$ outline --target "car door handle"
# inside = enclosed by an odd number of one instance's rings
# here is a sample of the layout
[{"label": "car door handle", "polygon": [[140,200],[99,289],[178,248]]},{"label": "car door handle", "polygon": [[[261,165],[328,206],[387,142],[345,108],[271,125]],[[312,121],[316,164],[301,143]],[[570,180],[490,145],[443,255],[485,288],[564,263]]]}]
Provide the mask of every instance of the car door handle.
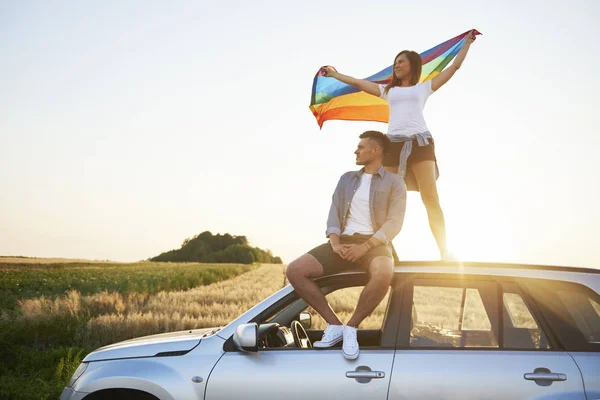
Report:
[{"label": "car door handle", "polygon": [[562,373],[527,373],[523,375],[526,380],[543,381],[566,381],[567,379],[566,375]]},{"label": "car door handle", "polygon": [[386,374],[382,371],[347,371],[346,373],[346,377],[354,379],[358,378],[377,379],[384,378]]}]

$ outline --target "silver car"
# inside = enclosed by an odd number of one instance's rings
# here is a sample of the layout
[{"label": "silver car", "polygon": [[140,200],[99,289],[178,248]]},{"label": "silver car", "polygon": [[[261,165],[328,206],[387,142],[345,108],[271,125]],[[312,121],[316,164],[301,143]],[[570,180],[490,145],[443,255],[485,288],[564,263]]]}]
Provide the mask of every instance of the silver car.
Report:
[{"label": "silver car", "polygon": [[[307,313],[308,306],[289,285],[272,295],[223,328],[162,334],[126,341],[98,349],[85,358],[62,393],[61,400],[134,399],[266,399],[274,396],[287,399],[321,398],[334,399],[486,399],[491,400],[554,399],[600,399],[600,271],[592,269],[508,264],[418,262],[403,262],[395,266],[395,276],[380,313],[369,318],[357,333],[361,351],[357,360],[349,361],[342,356],[340,347],[315,350],[310,344],[321,337],[322,329],[314,329],[318,316]],[[367,280],[366,273],[348,272],[315,280],[329,298],[345,291],[358,293]]]}]

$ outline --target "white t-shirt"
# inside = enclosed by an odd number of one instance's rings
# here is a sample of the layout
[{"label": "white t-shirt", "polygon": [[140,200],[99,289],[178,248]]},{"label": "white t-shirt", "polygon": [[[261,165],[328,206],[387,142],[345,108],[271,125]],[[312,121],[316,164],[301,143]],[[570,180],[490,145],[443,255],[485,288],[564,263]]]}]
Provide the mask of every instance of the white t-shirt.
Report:
[{"label": "white t-shirt", "polygon": [[391,138],[396,137],[410,137],[416,134],[428,131],[423,115],[423,110],[428,97],[434,92],[431,88],[431,79],[426,82],[409,87],[392,87],[386,95],[385,93],[385,85],[379,83],[380,91],[380,97],[387,101],[389,105],[389,111],[388,134]]},{"label": "white t-shirt", "polygon": [[354,195],[350,206],[349,215],[342,235],[350,235],[357,233],[370,235],[374,234],[370,211],[370,186],[373,174],[362,173],[362,175],[360,184]]}]

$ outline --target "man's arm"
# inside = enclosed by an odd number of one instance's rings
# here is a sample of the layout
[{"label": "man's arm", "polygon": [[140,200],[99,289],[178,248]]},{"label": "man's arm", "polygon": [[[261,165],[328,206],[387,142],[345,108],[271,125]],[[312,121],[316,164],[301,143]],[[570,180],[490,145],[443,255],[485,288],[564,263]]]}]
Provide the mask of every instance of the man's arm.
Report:
[{"label": "man's arm", "polygon": [[326,234],[330,241],[330,244],[334,252],[339,254],[343,258],[345,258],[344,251],[346,245],[340,244],[341,226],[341,222],[339,216],[339,210],[341,206],[341,192],[343,184],[342,185],[343,175],[339,180],[333,195],[328,218]]},{"label": "man's arm", "polygon": [[333,233],[329,235],[330,244],[334,250],[339,246],[340,246],[340,239],[339,235]]},{"label": "man's arm", "polygon": [[332,196],[332,201],[329,212],[328,217],[327,223],[326,236],[331,239],[332,234],[335,234],[338,238],[338,244],[339,242],[339,237],[341,234],[341,222],[339,216],[339,207],[341,207],[340,201],[341,195],[343,175],[340,179]]},{"label": "man's arm", "polygon": [[392,182],[392,190],[388,213],[388,218],[378,231],[365,243],[368,249],[381,245],[385,245],[392,241],[395,236],[400,232],[403,224],[406,208],[407,193],[405,184],[403,179],[396,177]]}]

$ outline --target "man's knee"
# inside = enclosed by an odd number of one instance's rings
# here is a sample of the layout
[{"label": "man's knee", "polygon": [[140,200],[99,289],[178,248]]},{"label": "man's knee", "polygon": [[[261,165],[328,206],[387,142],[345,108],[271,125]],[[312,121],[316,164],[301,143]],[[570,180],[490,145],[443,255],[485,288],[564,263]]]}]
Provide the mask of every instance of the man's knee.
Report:
[{"label": "man's knee", "polygon": [[393,261],[391,257],[377,257],[373,259],[369,267],[371,279],[374,279],[378,281],[389,284],[393,276]]},{"label": "man's knee", "polygon": [[302,272],[302,266],[301,261],[300,263],[298,258],[287,265],[286,270],[286,276],[289,281],[292,281],[298,277],[300,277]]},{"label": "man's knee", "polygon": [[311,254],[306,254],[291,262],[286,268],[286,276],[288,281],[292,282],[297,279],[308,278],[313,278],[322,275],[322,268],[320,264]]}]

